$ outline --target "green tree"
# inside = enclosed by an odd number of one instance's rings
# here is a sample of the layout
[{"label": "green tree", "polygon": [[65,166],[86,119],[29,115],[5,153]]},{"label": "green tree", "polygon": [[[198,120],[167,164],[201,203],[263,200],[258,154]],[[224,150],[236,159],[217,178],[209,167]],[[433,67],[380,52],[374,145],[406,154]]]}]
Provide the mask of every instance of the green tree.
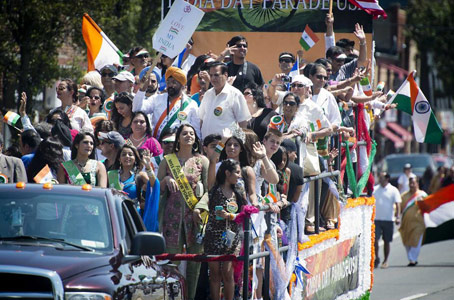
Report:
[{"label": "green tree", "polygon": [[[56,80],[64,76],[78,80],[86,69],[86,62],[82,63],[77,62],[85,59],[86,50],[81,31],[82,17],[84,12],[88,13],[118,47],[124,52],[136,45],[142,45],[151,49],[151,40],[152,34],[160,20],[160,1],[148,0],[89,0],[75,1],[47,0],[0,0],[0,77],[2,90],[0,94],[3,109],[18,107],[17,95],[24,90],[29,96],[30,101],[29,110],[33,105],[33,97]],[[79,56],[75,58],[74,63],[63,68],[58,63],[58,53],[63,45],[72,47]]]},{"label": "green tree", "polygon": [[[454,61],[452,58],[452,52],[454,48],[454,7],[451,0],[411,0],[407,13],[407,32],[410,38],[416,41],[421,59],[421,87],[427,94],[428,84],[428,73],[431,67],[437,68],[439,78],[443,83],[445,95],[453,95],[454,91],[454,76],[452,76],[452,70],[454,70]],[[434,54],[435,62],[435,66],[429,66],[427,62],[427,56],[430,52]]]}]

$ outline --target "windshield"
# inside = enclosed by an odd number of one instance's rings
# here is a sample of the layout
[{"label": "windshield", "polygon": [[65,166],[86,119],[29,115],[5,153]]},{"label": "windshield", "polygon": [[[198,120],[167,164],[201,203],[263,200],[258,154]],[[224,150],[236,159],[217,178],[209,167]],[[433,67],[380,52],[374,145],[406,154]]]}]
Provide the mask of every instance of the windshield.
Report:
[{"label": "windshield", "polygon": [[112,251],[112,235],[105,198],[85,197],[63,194],[40,192],[39,194],[23,191],[19,193],[5,193],[0,196],[0,240],[22,236],[46,238],[65,241],[69,247],[71,243],[82,248],[90,248],[98,251]]},{"label": "windshield", "polygon": [[387,168],[387,172],[391,174],[401,173],[403,172],[403,168],[406,163],[410,163],[412,167],[412,172],[419,176],[423,174],[428,166],[431,166],[430,156],[420,155],[422,156],[409,156],[401,157],[387,158],[386,160]]}]

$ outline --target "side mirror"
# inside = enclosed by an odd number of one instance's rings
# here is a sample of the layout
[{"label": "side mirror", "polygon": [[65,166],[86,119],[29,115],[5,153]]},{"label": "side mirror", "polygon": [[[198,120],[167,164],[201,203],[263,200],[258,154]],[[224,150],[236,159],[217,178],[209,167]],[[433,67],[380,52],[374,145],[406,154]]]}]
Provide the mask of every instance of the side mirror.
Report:
[{"label": "side mirror", "polygon": [[165,241],[162,235],[158,233],[152,232],[138,232],[133,238],[131,246],[130,255],[149,255],[147,256],[158,255],[164,253],[165,249]]}]

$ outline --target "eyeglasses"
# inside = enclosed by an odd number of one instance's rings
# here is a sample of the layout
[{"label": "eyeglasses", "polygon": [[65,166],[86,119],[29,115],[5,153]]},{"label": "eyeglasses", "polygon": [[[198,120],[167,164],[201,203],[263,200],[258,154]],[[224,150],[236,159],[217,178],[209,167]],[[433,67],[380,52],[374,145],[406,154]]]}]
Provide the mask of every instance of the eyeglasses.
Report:
[{"label": "eyeglasses", "polygon": [[283,105],[286,106],[292,106],[292,107],[297,105],[297,103],[293,101],[283,101]]},{"label": "eyeglasses", "polygon": [[236,44],[236,47],[239,48],[247,48],[248,47],[247,44]]},{"label": "eyeglasses", "polygon": [[113,77],[116,75],[114,73],[110,72],[105,72],[107,73],[102,73],[101,76],[104,77]]},{"label": "eyeglasses", "polygon": [[157,80],[151,80],[151,83],[157,83]]},{"label": "eyeglasses", "polygon": [[293,61],[291,59],[287,58],[285,59],[280,59],[279,62],[281,63],[285,62],[283,63],[292,63]]},{"label": "eyeglasses", "polygon": [[99,96],[89,96],[90,99],[99,100],[102,98]]},{"label": "eyeglasses", "polygon": [[147,58],[149,57],[149,54],[143,54],[135,56],[135,58],[140,58],[138,59]]},{"label": "eyeglasses", "polygon": [[292,83],[291,86],[293,88],[302,88],[306,86],[304,84]]},{"label": "eyeglasses", "polygon": [[244,96],[248,96],[253,94],[250,92],[245,92],[244,93],[243,92]]},{"label": "eyeglasses", "polygon": [[322,80],[322,79],[326,81],[327,79],[328,81],[328,77],[326,76],[320,75],[322,74],[318,74],[314,76],[316,77],[316,78],[320,80]]}]

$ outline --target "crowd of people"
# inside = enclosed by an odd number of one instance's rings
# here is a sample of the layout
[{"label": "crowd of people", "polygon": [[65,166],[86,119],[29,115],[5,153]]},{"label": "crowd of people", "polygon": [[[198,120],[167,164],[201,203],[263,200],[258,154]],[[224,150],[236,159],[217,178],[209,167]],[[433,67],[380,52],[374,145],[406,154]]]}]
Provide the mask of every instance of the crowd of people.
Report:
[{"label": "crowd of people", "polygon": [[[133,47],[124,58],[124,66],[108,65],[99,70],[88,72],[79,85],[71,79],[60,79],[56,92],[62,106],[51,110],[41,123],[32,124],[26,113],[27,95],[22,94],[19,112],[23,126],[19,141],[19,159],[0,154],[1,168],[7,182],[41,182],[38,174],[47,166],[55,182],[77,185],[88,184],[122,190],[135,200],[144,214],[149,190],[159,180],[159,207],[155,229],[164,236],[168,253],[209,254],[238,254],[241,248],[242,228],[237,219],[246,206],[265,207],[271,221],[263,227],[264,217],[256,217],[253,238],[259,252],[267,235],[275,245],[282,244],[291,215],[290,209],[301,197],[305,177],[319,174],[324,170],[332,170],[334,158],[342,152],[335,145],[333,136],[341,135],[343,141],[355,139],[355,117],[353,107],[360,105],[359,114],[363,114],[367,129],[381,111],[390,108],[382,91],[366,95],[360,80],[368,76],[371,62],[367,60],[366,38],[361,25],[356,25],[354,33],[359,43],[359,50],[354,49],[355,42],[343,39],[335,43],[332,15],[326,18],[327,32],[325,38],[326,50],[315,62],[309,63],[290,52],[282,52],[276,60],[277,66],[274,78],[263,78],[259,65],[247,61],[248,41],[244,36],[233,36],[220,55],[209,53],[195,57],[191,52],[194,41],[189,41],[183,55],[172,58],[163,55],[155,68],[151,70],[152,56],[144,47]],[[221,281],[224,299],[233,299],[235,294],[234,267],[231,262],[209,262],[209,289],[213,300],[220,299]],[[340,202],[326,187],[320,184],[322,223],[320,230],[336,229]],[[185,273],[189,299],[203,299],[204,288],[197,289],[201,263],[187,262]],[[311,185],[305,232],[309,234],[315,233],[314,189]],[[297,60],[301,60],[297,76],[288,76]],[[259,282],[263,272],[263,263],[258,263],[256,272]],[[262,298],[261,284],[254,290],[256,300]],[[361,147],[351,150],[354,164],[359,151]],[[12,150],[6,149],[5,153],[14,154]]]}]

